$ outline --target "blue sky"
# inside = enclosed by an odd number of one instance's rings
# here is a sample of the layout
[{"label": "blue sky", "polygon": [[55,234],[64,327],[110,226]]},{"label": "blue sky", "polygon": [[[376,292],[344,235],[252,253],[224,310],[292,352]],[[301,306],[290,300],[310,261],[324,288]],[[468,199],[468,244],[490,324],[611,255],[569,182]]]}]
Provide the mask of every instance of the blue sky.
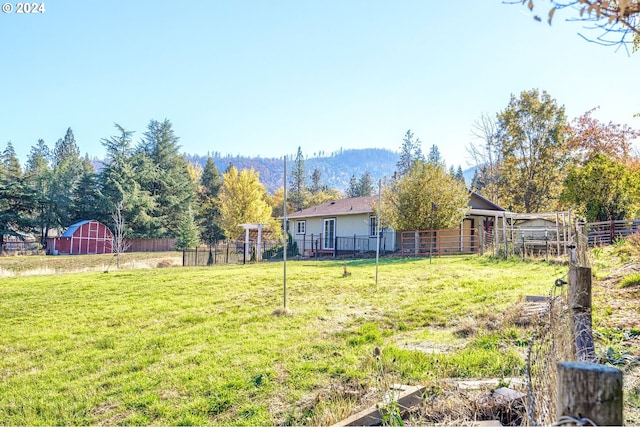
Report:
[{"label": "blue sky", "polygon": [[[299,145],[307,156],[347,148],[377,147],[398,150],[407,128],[422,140],[424,152],[436,143],[448,165],[469,165],[466,148],[473,139],[470,129],[483,112],[493,114],[507,107],[510,95],[534,88],[548,91],[572,118],[600,105],[595,117],[640,128],[640,118],[631,117],[640,110],[640,89],[636,83],[640,70],[640,56],[586,42],[577,33],[586,32],[579,23],[565,22],[567,11],[557,12],[552,26],[534,21],[525,6],[503,4],[498,0],[462,0],[449,2],[418,0],[254,0],[198,1],[136,0],[82,1],[44,0],[46,13],[34,15],[0,14],[0,83],[0,150],[11,140],[23,164],[31,147],[42,137],[51,148],[70,126],[84,155],[104,156],[100,139],[115,134],[114,122],[134,131],[137,142],[151,119],[172,121],[184,152],[203,154],[208,152],[275,157],[295,153]],[[536,12],[546,16],[548,2],[539,0]]]}]

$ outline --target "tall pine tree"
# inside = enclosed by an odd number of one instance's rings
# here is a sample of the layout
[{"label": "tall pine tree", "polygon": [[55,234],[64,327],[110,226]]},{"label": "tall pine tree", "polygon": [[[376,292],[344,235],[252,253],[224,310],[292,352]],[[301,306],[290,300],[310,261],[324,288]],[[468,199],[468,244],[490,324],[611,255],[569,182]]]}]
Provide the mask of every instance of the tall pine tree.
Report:
[{"label": "tall pine tree", "polygon": [[11,236],[23,239],[25,234],[33,230],[33,221],[31,216],[35,206],[35,191],[28,185],[26,180],[22,175],[22,170],[11,143],[7,143],[7,147],[2,153],[2,158],[0,164],[0,250],[4,250],[4,243],[7,237]]},{"label": "tall pine tree", "polygon": [[196,218],[200,228],[201,240],[209,246],[213,246],[216,242],[225,238],[224,231],[222,227],[218,198],[222,182],[222,178],[212,158],[208,157],[201,176],[198,196],[200,203],[200,210]]},{"label": "tall pine tree", "polygon": [[152,215],[155,208],[155,202],[149,193],[142,188],[139,182],[139,177],[143,172],[139,166],[139,159],[140,155],[135,153],[132,141],[133,132],[125,130],[122,126],[115,124],[118,134],[101,140],[102,145],[106,148],[106,158],[99,178],[104,209],[102,220],[115,229],[118,225],[114,219],[114,213],[117,213],[116,217],[121,217],[122,234],[132,237],[148,237],[147,230],[157,228],[152,225],[155,221]]},{"label": "tall pine tree", "polygon": [[62,228],[69,226],[77,219],[72,211],[73,195],[83,170],[82,161],[80,157],[80,151],[76,143],[72,129],[68,128],[64,138],[57,141],[53,152],[53,175],[49,192],[51,215],[55,226]]},{"label": "tall pine tree", "polygon": [[25,176],[29,185],[35,191],[35,205],[33,216],[35,226],[40,235],[40,243],[46,248],[46,240],[49,234],[49,231],[55,224],[50,190],[53,185],[53,172],[51,168],[51,152],[49,148],[43,140],[39,139],[37,145],[32,147],[27,160],[26,167]]},{"label": "tall pine tree", "polygon": [[411,168],[416,161],[425,161],[423,153],[422,155],[421,142],[419,138],[414,139],[414,135],[411,130],[407,130],[401,146],[400,157],[397,163],[397,172],[400,177],[406,174]]},{"label": "tall pine tree", "polygon": [[150,237],[175,237],[183,217],[196,197],[196,188],[188,173],[186,160],[179,153],[179,139],[174,133],[171,123],[167,120],[160,122],[152,120],[149,124],[138,148],[140,173],[138,176],[142,187],[154,198],[155,204],[153,215],[157,220],[148,231]]},{"label": "tall pine tree", "polygon": [[302,210],[305,206],[306,178],[305,163],[304,158],[300,147],[298,147],[297,153],[293,165],[290,181],[290,190],[289,195],[291,202],[296,210]]}]

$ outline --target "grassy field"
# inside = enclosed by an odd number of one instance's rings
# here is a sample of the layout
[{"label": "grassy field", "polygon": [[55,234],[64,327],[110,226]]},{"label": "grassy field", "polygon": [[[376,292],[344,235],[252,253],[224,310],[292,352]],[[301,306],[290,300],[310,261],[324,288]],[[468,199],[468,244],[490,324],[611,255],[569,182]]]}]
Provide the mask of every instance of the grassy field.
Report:
[{"label": "grassy field", "polygon": [[[0,277],[9,277],[19,275],[36,275],[70,273],[70,272],[107,271],[116,269],[116,259],[112,253],[86,256],[71,255],[49,256],[44,255],[34,256],[18,256],[0,257]],[[182,252],[167,252],[131,253],[121,254],[120,264],[122,269],[148,269],[152,268],[176,266],[182,265]]]},{"label": "grassy field", "polygon": [[[375,285],[375,263],[370,260],[348,262],[349,275],[343,278],[344,262],[288,262],[288,305],[291,315],[275,316],[273,310],[282,307],[282,263],[201,268],[173,268],[31,276],[4,277],[0,285],[0,425],[84,425],[88,424],[165,425],[225,424],[230,425],[329,424],[380,398],[374,394],[379,381],[423,384],[447,377],[509,377],[523,374],[523,332],[502,320],[506,311],[525,295],[547,295],[555,279],[565,273],[567,267],[540,262],[501,261],[473,256],[428,260],[386,259],[380,264],[379,285]],[[380,362],[372,355],[376,345],[383,349]]]}]

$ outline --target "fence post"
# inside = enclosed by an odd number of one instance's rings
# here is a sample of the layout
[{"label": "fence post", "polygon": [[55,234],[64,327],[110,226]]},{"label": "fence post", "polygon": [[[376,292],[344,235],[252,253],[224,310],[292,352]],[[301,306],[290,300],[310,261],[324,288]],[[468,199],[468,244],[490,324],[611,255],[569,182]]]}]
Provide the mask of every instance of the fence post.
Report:
[{"label": "fence post", "polygon": [[571,312],[573,333],[576,357],[578,361],[595,361],[595,355],[592,330],[592,318],[591,314],[592,300],[591,289],[592,291],[592,284],[591,269],[586,267],[580,267],[572,266],[569,271],[569,305]]},{"label": "fence post", "polygon": [[185,265],[186,258],[185,253],[186,253],[186,249],[183,249],[183,253],[182,262],[183,267],[187,265]]},{"label": "fence post", "polygon": [[614,242],[615,232],[614,234],[615,229],[615,225],[614,220],[610,220],[609,229],[609,234],[610,242],[608,243],[612,244]]},{"label": "fence post", "polygon": [[356,234],[354,234],[353,241],[353,256],[355,259],[356,253]]},{"label": "fence post", "polygon": [[[558,421],[563,417],[571,417],[581,419],[588,419],[597,425],[623,425],[623,384],[622,373],[619,369],[594,363],[584,362],[560,362],[558,366],[558,386],[556,406]],[[578,421],[578,425],[588,425]]]}]

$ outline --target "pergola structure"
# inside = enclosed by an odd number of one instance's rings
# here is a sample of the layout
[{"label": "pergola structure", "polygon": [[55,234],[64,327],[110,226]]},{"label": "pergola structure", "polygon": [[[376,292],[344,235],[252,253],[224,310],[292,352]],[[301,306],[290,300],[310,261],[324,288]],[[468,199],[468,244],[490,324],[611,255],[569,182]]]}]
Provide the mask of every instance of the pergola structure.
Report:
[{"label": "pergola structure", "polygon": [[[553,212],[531,213],[530,214],[505,211],[498,211],[479,209],[469,209],[468,215],[478,216],[494,219],[493,235],[494,247],[496,251],[502,246],[506,255],[509,251],[509,243],[515,243],[518,238],[518,231],[522,236],[527,231],[531,232],[540,231],[546,236],[547,231],[552,232],[553,238],[547,241],[545,237],[534,240],[530,240],[527,244],[540,244],[544,243],[556,248],[557,254],[563,253],[566,255],[568,246],[575,238],[572,231],[576,219],[572,212]],[[550,224],[542,228],[528,228],[518,227],[518,223],[531,220],[544,220]]]},{"label": "pergola structure", "polygon": [[245,229],[245,243],[244,252],[245,260],[249,259],[249,246],[248,244],[250,240],[249,236],[250,230],[256,229],[258,230],[256,243],[257,247],[256,254],[256,260],[261,262],[262,258],[262,254],[260,250],[262,241],[262,229],[270,225],[266,223],[247,223],[243,224],[237,224]]}]

